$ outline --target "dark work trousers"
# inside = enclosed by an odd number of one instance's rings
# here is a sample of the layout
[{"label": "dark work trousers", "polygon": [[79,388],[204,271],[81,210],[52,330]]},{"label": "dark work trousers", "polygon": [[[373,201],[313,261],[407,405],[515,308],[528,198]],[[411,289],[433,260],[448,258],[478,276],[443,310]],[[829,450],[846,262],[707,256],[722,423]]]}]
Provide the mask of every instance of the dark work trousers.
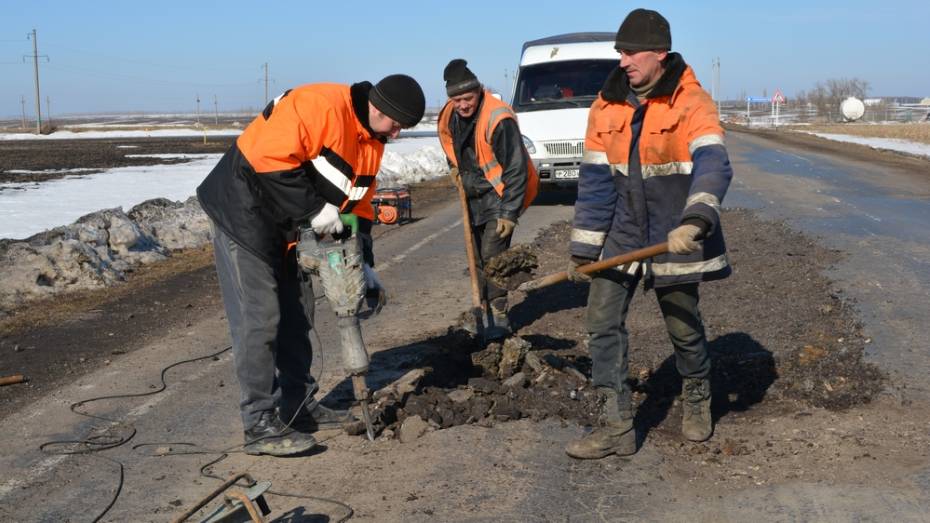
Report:
[{"label": "dark work trousers", "polygon": [[285,415],[293,413],[308,394],[312,395],[319,389],[309,372],[311,364],[311,347],[309,336],[314,310],[314,298],[310,280],[297,269],[296,259],[292,252],[280,267],[274,267],[243,248],[214,226],[214,244],[217,272],[231,335],[235,368],[240,388],[240,409],[244,428],[248,429],[255,425],[263,412],[272,411],[277,405]]},{"label": "dark work trousers", "polygon": [[[484,267],[490,259],[504,251],[510,247],[513,233],[506,238],[500,238],[496,231],[497,221],[493,220],[483,224],[473,226],[472,230],[474,243],[476,251],[476,261],[479,284],[482,294],[482,299],[488,303],[502,297],[506,299],[507,290],[495,285],[484,277]],[[506,307],[506,302],[504,302],[504,310]]]},{"label": "dark work trousers", "polygon": [[[591,282],[587,307],[587,327],[590,335],[589,348],[592,359],[592,375],[594,387],[611,387],[618,392],[620,411],[631,409],[631,391],[627,382],[628,370],[628,333],[625,322],[634,293],[640,277],[622,273],[616,270],[607,270],[594,277]],[[699,298],[698,284],[694,283],[654,289],[675,352],[677,369],[682,377],[695,378],[705,378],[709,376],[710,362],[704,329],[698,307]]]}]

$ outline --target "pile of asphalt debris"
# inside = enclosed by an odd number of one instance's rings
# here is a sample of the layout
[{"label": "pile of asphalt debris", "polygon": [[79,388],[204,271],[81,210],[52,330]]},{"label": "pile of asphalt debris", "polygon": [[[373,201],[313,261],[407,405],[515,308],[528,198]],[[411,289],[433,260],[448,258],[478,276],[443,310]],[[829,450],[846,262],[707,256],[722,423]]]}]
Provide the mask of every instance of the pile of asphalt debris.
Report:
[{"label": "pile of asphalt debris", "polygon": [[[580,353],[569,353],[533,347],[526,339],[516,336],[488,344],[482,350],[474,338],[464,331],[451,329],[446,335],[431,339],[416,346],[418,350],[407,358],[401,357],[395,374],[402,372],[401,376],[374,393],[372,411],[377,431],[385,438],[396,437],[404,442],[415,439],[430,429],[442,429],[465,424],[489,427],[497,423],[528,418],[537,421],[552,417],[585,425],[595,424],[602,404],[589,382],[591,359]],[[349,429],[349,433],[360,434],[365,430],[360,424]]]}]

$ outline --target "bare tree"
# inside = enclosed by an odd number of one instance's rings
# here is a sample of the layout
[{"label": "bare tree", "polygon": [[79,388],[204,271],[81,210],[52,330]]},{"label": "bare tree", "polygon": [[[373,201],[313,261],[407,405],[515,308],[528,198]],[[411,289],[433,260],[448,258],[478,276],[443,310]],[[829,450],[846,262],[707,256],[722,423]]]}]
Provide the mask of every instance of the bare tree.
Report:
[{"label": "bare tree", "polygon": [[819,82],[807,94],[809,101],[816,107],[818,116],[826,117],[832,121],[839,113],[839,106],[842,101],[849,97],[865,98],[869,89],[869,85],[867,81],[857,78],[840,78],[838,79],[829,79],[824,82]]}]

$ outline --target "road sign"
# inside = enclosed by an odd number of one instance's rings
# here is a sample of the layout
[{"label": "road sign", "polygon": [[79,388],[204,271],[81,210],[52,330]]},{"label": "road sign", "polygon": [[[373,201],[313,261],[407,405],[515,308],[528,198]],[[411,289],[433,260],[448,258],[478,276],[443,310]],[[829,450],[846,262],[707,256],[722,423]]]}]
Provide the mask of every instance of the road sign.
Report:
[{"label": "road sign", "polygon": [[748,102],[746,103],[767,103],[765,104],[772,103],[770,99],[766,97],[748,96],[746,101]]},{"label": "road sign", "polygon": [[776,89],[775,93],[772,98],[771,102],[774,104],[783,104],[787,101],[786,100],[784,96],[779,89]]}]

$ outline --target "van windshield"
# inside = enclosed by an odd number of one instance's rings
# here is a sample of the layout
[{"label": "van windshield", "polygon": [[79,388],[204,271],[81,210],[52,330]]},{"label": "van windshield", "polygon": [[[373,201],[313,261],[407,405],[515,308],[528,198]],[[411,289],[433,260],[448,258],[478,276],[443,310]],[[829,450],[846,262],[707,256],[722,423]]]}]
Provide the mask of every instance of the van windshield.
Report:
[{"label": "van windshield", "polygon": [[576,107],[588,107],[593,103],[610,72],[619,65],[619,60],[574,60],[543,63],[522,67],[518,78],[512,106],[518,112]]}]

